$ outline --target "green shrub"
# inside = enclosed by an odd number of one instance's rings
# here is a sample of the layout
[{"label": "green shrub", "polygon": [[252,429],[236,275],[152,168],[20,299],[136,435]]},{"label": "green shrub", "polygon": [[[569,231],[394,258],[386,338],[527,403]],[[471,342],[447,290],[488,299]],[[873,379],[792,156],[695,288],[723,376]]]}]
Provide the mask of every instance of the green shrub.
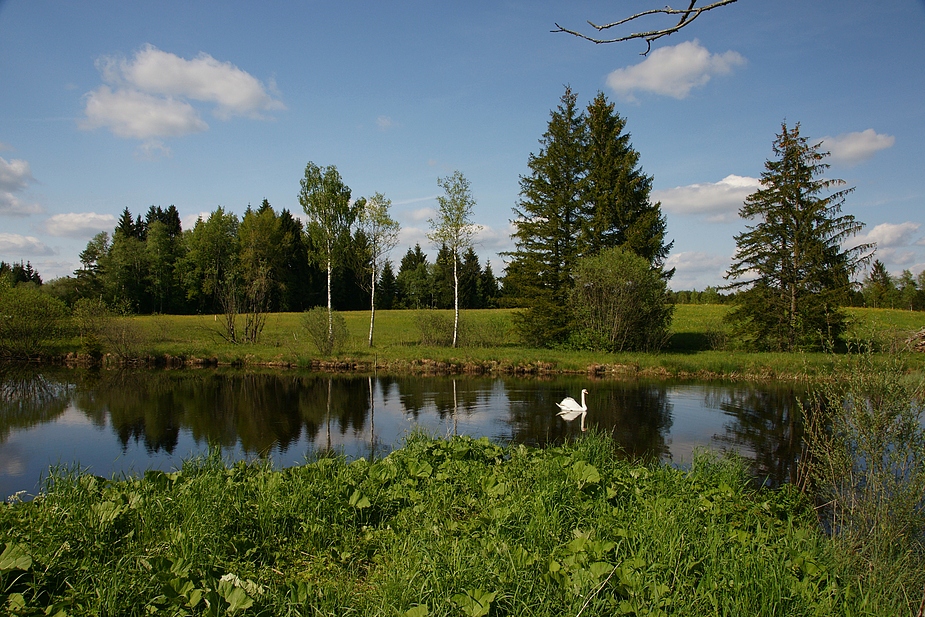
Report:
[{"label": "green shrub", "polygon": [[574,286],[568,299],[573,317],[571,347],[601,351],[657,351],[667,343],[674,306],[670,302],[666,282],[659,270],[653,270],[647,260],[618,248],[611,248],[591,257],[581,258],[574,271]]},{"label": "green shrub", "polygon": [[420,341],[422,345],[433,347],[448,346],[452,345],[453,337],[453,319],[443,313],[431,310],[420,310],[415,313],[415,321],[421,337]]},{"label": "green shrub", "polygon": [[328,356],[343,349],[349,339],[349,335],[344,317],[336,312],[332,313],[329,329],[329,317],[327,309],[323,307],[316,307],[303,313],[301,320],[302,328],[317,351],[323,356]]},{"label": "green shrub", "polygon": [[110,328],[113,317],[113,313],[102,299],[81,298],[73,306],[72,314],[80,339],[82,352],[97,357],[101,356],[103,352],[103,334]]},{"label": "green shrub", "polygon": [[16,287],[7,287],[0,292],[0,355],[22,359],[48,352],[62,338],[68,335],[70,322],[67,308],[63,302],[44,293],[37,287],[21,285]]}]

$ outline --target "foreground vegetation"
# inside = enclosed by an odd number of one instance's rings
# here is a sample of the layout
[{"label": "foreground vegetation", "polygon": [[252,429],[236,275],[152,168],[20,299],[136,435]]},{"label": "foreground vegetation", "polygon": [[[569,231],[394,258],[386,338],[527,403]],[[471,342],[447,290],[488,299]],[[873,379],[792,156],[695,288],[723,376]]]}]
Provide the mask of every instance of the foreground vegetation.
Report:
[{"label": "foreground vegetation", "polygon": [[149,472],[140,478],[109,480],[57,469],[34,502],[0,505],[0,596],[10,614],[126,615],[164,614],[181,615],[473,615],[885,615],[913,613],[922,572],[882,580],[875,571],[858,577],[833,541],[820,532],[811,507],[792,485],[776,491],[752,488],[740,463],[701,455],[687,472],[663,466],[639,466],[620,459],[607,436],[592,433],[578,442],[543,450],[498,445],[462,436],[443,441],[412,435],[405,447],[378,461],[323,458],[295,468],[275,470],[261,463],[225,466],[219,453],[188,462],[177,473]]}]

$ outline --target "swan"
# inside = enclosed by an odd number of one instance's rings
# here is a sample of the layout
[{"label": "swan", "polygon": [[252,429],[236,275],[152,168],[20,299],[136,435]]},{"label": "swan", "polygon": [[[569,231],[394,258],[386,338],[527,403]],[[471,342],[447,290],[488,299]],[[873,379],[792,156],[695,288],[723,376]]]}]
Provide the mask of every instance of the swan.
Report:
[{"label": "swan", "polygon": [[588,389],[582,389],[581,394],[581,404],[579,405],[575,399],[571,397],[567,397],[560,403],[555,403],[561,410],[556,414],[566,421],[570,422],[581,416],[581,430],[586,432],[585,421],[587,413],[586,395],[588,394]]}]

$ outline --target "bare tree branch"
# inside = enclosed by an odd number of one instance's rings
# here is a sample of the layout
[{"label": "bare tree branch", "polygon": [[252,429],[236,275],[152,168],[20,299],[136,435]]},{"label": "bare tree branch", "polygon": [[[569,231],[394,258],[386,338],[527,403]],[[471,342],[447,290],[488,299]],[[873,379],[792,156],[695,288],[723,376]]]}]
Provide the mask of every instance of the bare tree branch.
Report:
[{"label": "bare tree branch", "polygon": [[601,25],[588,21],[588,24],[599,32],[618,27],[642,18],[654,15],[681,15],[680,20],[672,26],[666,28],[632,33],[626,35],[608,39],[594,37],[571,29],[565,28],[556,22],[556,29],[551,32],[563,32],[598,44],[622,42],[641,39],[646,41],[647,49],[642,55],[647,55],[651,49],[652,42],[658,39],[676,32],[690,24],[703,13],[713,9],[737,2],[737,0],[716,0],[708,5],[696,7],[698,0],[691,0],[689,7],[685,9],[674,9],[669,6],[662,8],[643,11],[617,21]]}]

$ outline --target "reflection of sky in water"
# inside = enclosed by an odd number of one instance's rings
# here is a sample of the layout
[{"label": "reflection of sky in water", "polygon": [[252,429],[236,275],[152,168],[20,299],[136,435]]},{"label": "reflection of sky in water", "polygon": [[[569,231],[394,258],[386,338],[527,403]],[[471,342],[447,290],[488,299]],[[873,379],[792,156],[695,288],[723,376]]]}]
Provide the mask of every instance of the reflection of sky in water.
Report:
[{"label": "reflection of sky in water", "polygon": [[669,397],[673,406],[671,430],[667,439],[673,464],[683,466],[691,463],[694,450],[707,447],[721,451],[723,445],[717,442],[716,438],[723,435],[730,418],[720,410],[706,407],[703,390],[696,386],[669,389]]},{"label": "reflection of sky in water", "polygon": [[[380,456],[399,446],[411,431],[417,429],[438,437],[460,434],[486,436],[503,445],[522,438],[523,422],[532,422],[548,435],[553,430],[560,436],[579,436],[577,421],[567,426],[555,417],[556,408],[551,401],[589,386],[589,423],[611,431],[604,418],[623,417],[626,423],[632,416],[612,416],[592,405],[602,405],[611,391],[624,391],[627,385],[614,382],[591,382],[573,381],[552,385],[529,381],[481,380],[477,382],[457,381],[458,407],[453,415],[451,379],[432,383],[448,389],[436,394],[428,389],[417,400],[417,414],[405,410],[397,382],[375,381],[373,409],[357,427],[342,427],[337,417],[319,422],[313,442],[305,429],[283,449],[278,444],[265,454],[279,467],[300,464],[320,450],[332,449],[353,458]],[[143,439],[129,438],[124,450],[107,413],[93,421],[72,403],[52,421],[25,428],[12,428],[4,442],[0,443],[0,499],[23,489],[32,495],[50,465],[80,463],[81,469],[107,477],[153,469],[168,471],[178,468],[184,460],[209,451],[204,439],[195,440],[189,428],[181,425],[173,452],[147,450]],[[702,385],[660,385],[670,415],[667,433],[663,435],[673,465],[689,465],[694,450],[703,447],[721,449],[729,445],[721,441],[734,417],[709,405],[717,405],[717,386],[710,386],[711,397]],[[223,448],[223,455],[230,460],[252,459],[257,455],[243,451],[239,441],[236,446]],[[366,378],[356,379],[356,387],[368,388]],[[739,449],[748,454],[748,445]],[[519,415],[515,421],[515,406]]]}]

